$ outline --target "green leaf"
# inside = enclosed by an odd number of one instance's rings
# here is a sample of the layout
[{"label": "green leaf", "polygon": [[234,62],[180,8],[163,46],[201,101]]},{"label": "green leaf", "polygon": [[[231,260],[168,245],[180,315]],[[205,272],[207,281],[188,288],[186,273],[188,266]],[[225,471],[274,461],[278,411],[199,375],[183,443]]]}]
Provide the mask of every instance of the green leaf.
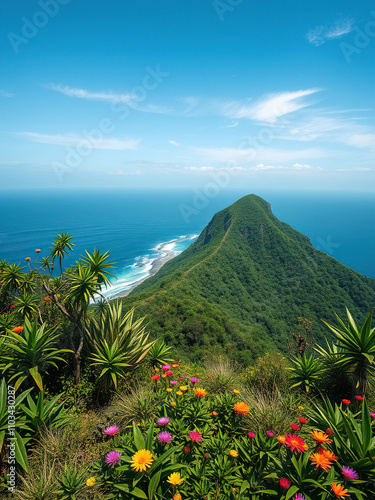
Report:
[{"label": "green leaf", "polygon": [[140,431],[138,426],[133,421],[133,427],[134,441],[137,448],[137,450],[146,449],[145,441]]},{"label": "green leaf", "polygon": [[16,460],[27,473],[29,471],[27,455],[25,444],[21,436],[16,432],[15,433],[16,443],[15,456]]},{"label": "green leaf", "polygon": [[161,475],[161,470],[160,470],[155,474],[154,474],[149,483],[148,492],[149,500],[153,500],[153,498],[159,484]]},{"label": "green leaf", "polygon": [[288,490],[286,494],[285,500],[287,500],[293,496],[294,494],[298,492],[299,488],[298,486],[294,485],[288,489]]},{"label": "green leaf", "polygon": [[43,391],[43,384],[42,379],[38,371],[38,367],[37,366],[33,366],[35,367],[29,369],[29,371],[30,373],[37,385],[40,390]]}]

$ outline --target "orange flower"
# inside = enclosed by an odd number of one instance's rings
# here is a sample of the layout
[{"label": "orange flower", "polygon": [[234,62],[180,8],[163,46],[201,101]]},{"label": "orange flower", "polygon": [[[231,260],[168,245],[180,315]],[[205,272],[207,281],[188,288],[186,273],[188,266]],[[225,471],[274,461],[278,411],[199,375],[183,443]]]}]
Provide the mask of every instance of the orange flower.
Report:
[{"label": "orange flower", "polygon": [[216,416],[219,414],[215,411],[214,411],[210,413],[210,416]]},{"label": "orange flower", "polygon": [[284,444],[286,440],[286,436],[284,435],[279,435],[281,436],[277,436],[277,438],[276,438],[280,445],[283,445]]},{"label": "orange flower", "polygon": [[310,457],[311,463],[315,464],[316,468],[320,468],[326,471],[327,471],[331,468],[332,464],[331,464],[330,460],[321,453],[313,453]]},{"label": "orange flower", "polygon": [[244,415],[249,413],[249,407],[246,403],[242,402],[237,402],[234,406],[234,410],[239,414]]},{"label": "orange flower", "polygon": [[31,259],[30,257],[26,257],[25,259],[28,263]]},{"label": "orange flower", "polygon": [[200,388],[194,388],[194,391],[198,397],[201,397],[207,395],[207,393],[204,389]]},{"label": "orange flower", "polygon": [[335,461],[338,460],[338,457],[334,455],[334,454],[331,450],[327,450],[322,448],[321,451],[322,454],[331,461]]},{"label": "orange flower", "polygon": [[15,327],[12,331],[16,333],[18,333],[22,331],[23,331],[23,326],[17,326],[19,327]]},{"label": "orange flower", "polygon": [[349,497],[348,493],[347,495],[348,490],[344,488],[344,486],[333,482],[331,485],[333,491],[336,496],[336,497],[340,498]]},{"label": "orange flower", "polygon": [[45,301],[49,301],[52,299],[49,297],[45,297],[44,301],[45,299]]},{"label": "orange flower", "polygon": [[323,432],[315,430],[311,433],[314,440],[319,444],[328,443],[326,444],[333,442],[329,439],[328,435]]},{"label": "orange flower", "polygon": [[38,247],[35,251],[36,253],[40,253],[41,251]]},{"label": "orange flower", "polygon": [[176,368],[179,367],[179,364],[175,363],[176,364],[172,364],[172,368]]}]

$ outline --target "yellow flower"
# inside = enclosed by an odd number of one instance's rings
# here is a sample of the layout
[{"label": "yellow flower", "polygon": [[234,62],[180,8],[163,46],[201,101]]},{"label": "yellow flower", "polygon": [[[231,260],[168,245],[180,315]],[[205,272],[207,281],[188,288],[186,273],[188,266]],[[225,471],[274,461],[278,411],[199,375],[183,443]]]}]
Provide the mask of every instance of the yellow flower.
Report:
[{"label": "yellow flower", "polygon": [[238,457],[238,452],[235,450],[233,449],[229,451],[229,455],[234,458]]},{"label": "yellow flower", "polygon": [[304,409],[304,407],[302,406],[298,406],[298,410],[303,411]]},{"label": "yellow flower", "polygon": [[176,368],[179,367],[179,364],[175,363],[176,364],[172,364],[172,368]]},{"label": "yellow flower", "polygon": [[162,374],[162,378],[166,378],[167,375],[164,373]]},{"label": "yellow flower", "polygon": [[183,395],[183,392],[179,391],[177,391],[176,394],[180,396],[181,395]]},{"label": "yellow flower", "polygon": [[167,390],[166,388],[167,392],[172,392],[172,388],[167,388]]},{"label": "yellow flower", "polygon": [[180,386],[180,390],[183,391],[187,391],[188,390],[188,386]]},{"label": "yellow flower", "polygon": [[240,391],[235,389],[233,389],[233,393],[236,394],[240,394]]},{"label": "yellow flower", "polygon": [[137,472],[143,472],[147,470],[151,465],[153,461],[153,457],[152,453],[148,450],[144,449],[142,449],[138,451],[132,456],[131,463],[131,467]]},{"label": "yellow flower", "polygon": [[177,492],[173,497],[173,500],[182,500],[182,498],[181,494]]},{"label": "yellow flower", "polygon": [[91,487],[95,485],[96,481],[97,481],[95,477],[91,477],[87,479],[86,484],[89,487]]},{"label": "yellow flower", "polygon": [[210,415],[213,416],[217,416],[218,414],[218,412],[214,411],[213,412],[212,411]]},{"label": "yellow flower", "polygon": [[179,472],[174,472],[168,476],[167,482],[175,486],[179,485],[185,479],[183,478],[182,478]]},{"label": "yellow flower", "polygon": [[280,445],[283,445],[284,444],[286,440],[286,436],[284,435],[278,435],[280,436],[276,436],[278,437],[276,438]]},{"label": "yellow flower", "polygon": [[172,407],[176,406],[176,402],[172,401],[170,404],[172,405],[170,406],[174,406]]}]

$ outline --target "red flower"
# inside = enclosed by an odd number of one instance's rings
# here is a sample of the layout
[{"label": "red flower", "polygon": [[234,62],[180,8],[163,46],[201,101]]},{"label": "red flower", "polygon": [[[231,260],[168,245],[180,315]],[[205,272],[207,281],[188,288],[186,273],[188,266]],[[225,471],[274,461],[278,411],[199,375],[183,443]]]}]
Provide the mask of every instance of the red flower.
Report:
[{"label": "red flower", "polygon": [[205,458],[208,459],[209,457],[208,453],[205,453]]},{"label": "red flower", "polygon": [[292,424],[290,425],[291,427],[294,431],[298,431],[300,430],[300,426],[299,426],[296,424]]},{"label": "red flower", "polygon": [[183,378],[178,378],[178,381],[183,381]]},{"label": "red flower", "polygon": [[305,451],[306,447],[305,443],[303,439],[295,435],[288,434],[286,437],[285,444],[287,446],[293,451],[295,450],[300,453],[301,453]]},{"label": "red flower", "polygon": [[10,309],[13,309],[15,306],[14,305],[10,305]]},{"label": "red flower", "polygon": [[185,452],[188,453],[190,452],[190,448],[187,446],[185,446],[184,449]]},{"label": "red flower", "polygon": [[158,374],[152,376],[152,380],[156,380],[155,381],[159,379],[160,377],[160,375],[156,375]]},{"label": "red flower", "polygon": [[363,401],[364,399],[364,397],[360,396],[355,396],[355,398],[359,401]]},{"label": "red flower", "polygon": [[171,376],[174,374],[170,371],[167,371],[165,372],[167,376]]},{"label": "red flower", "polygon": [[299,417],[299,420],[301,424],[304,424],[308,422],[308,421],[307,419],[303,417]]},{"label": "red flower", "polygon": [[22,331],[23,330],[23,326],[19,326],[15,327],[12,331],[16,333],[18,333]]},{"label": "red flower", "polygon": [[331,434],[332,436],[333,432],[332,430],[328,428],[328,429],[325,430],[325,433],[330,436]]},{"label": "red flower", "polygon": [[48,302],[49,301],[52,299],[49,297],[45,297],[45,299],[44,300]]},{"label": "red flower", "polygon": [[342,402],[346,405],[352,404],[351,403],[351,401],[347,399],[342,399]]},{"label": "red flower", "polygon": [[289,488],[291,484],[290,480],[289,480],[286,478],[280,478],[280,486],[285,489],[288,489]]}]

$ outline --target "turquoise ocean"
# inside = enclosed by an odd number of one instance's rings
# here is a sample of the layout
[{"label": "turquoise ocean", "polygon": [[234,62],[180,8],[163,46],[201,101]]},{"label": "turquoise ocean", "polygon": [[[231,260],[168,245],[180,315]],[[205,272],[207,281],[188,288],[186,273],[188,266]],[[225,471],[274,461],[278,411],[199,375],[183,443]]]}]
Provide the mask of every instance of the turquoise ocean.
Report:
[{"label": "turquoise ocean", "polygon": [[[50,245],[57,233],[68,232],[74,236],[75,247],[71,255],[65,262],[71,264],[88,250],[98,247],[103,251],[110,250],[112,261],[116,262],[115,279],[105,294],[108,298],[126,290],[149,275],[154,261],[170,252],[177,255],[191,244],[216,212],[226,207],[249,192],[245,191],[223,191],[209,197],[202,191],[195,190],[155,192],[149,191],[107,191],[75,190],[70,192],[41,190],[32,192],[22,191],[0,191],[0,259],[25,264],[25,257],[34,256],[36,248],[40,248],[43,256],[48,254]],[[367,276],[375,278],[375,197],[370,194],[360,194],[316,192],[257,191],[256,194],[264,198],[271,204],[273,212],[278,218],[309,237],[313,245],[346,265]]]}]

